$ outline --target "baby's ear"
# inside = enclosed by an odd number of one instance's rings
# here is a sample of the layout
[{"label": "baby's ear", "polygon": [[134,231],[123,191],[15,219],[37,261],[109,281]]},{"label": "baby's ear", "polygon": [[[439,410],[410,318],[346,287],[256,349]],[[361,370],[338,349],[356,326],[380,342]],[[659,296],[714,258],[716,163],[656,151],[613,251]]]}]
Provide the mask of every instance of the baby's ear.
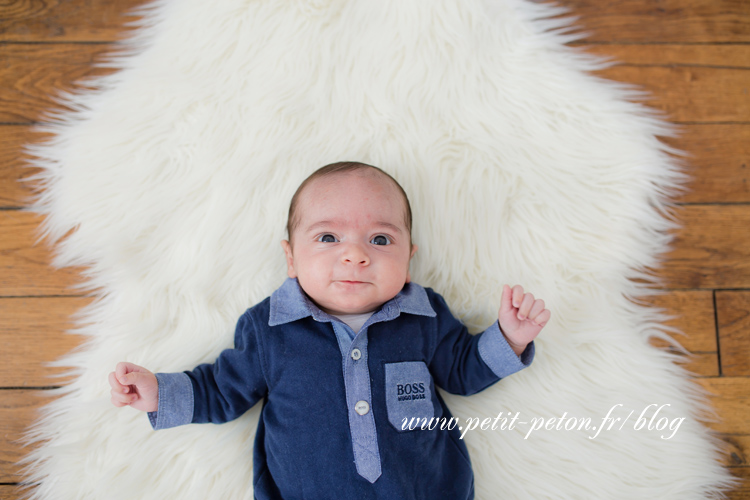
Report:
[{"label": "baby's ear", "polygon": [[415,254],[418,248],[418,246],[414,244],[413,243],[410,255],[410,259],[413,258],[414,254]]},{"label": "baby's ear", "polygon": [[283,250],[284,250],[287,264],[287,273],[290,278],[295,278],[297,277],[294,265],[294,261],[293,256],[291,244],[286,240],[282,240],[281,243]]}]

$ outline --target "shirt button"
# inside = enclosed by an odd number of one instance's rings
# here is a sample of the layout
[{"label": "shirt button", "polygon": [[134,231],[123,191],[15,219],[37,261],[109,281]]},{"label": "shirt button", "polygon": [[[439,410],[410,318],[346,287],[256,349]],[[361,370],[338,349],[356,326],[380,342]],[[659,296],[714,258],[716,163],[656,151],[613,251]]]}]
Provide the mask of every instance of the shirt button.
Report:
[{"label": "shirt button", "polygon": [[356,403],[355,407],[355,411],[360,415],[365,415],[369,410],[369,405],[366,401],[362,400],[361,400]]},{"label": "shirt button", "polygon": [[357,360],[361,358],[361,351],[358,349],[356,348],[352,350],[351,355],[351,356],[353,360]]}]

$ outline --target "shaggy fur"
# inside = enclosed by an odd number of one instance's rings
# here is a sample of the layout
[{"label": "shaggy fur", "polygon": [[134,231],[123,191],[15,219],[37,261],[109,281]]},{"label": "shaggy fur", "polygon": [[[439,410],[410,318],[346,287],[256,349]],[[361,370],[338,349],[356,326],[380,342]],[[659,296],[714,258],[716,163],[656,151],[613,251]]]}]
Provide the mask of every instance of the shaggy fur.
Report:
[{"label": "shaggy fur", "polygon": [[[44,412],[28,439],[43,444],[29,456],[29,481],[40,482],[35,499],[252,499],[252,446],[260,405],[233,423],[152,431],[144,414],[110,405],[107,374],[123,359],[160,371],[180,371],[211,360],[231,344],[237,316],[273,291],[286,277],[281,241],[289,199],[302,178],[318,167],[338,160],[358,160],[380,166],[398,179],[410,195],[414,212],[414,240],[421,248],[412,264],[413,279],[442,293],[473,333],[495,321],[503,284],[519,284],[545,301],[553,317],[540,336],[534,365],[473,397],[445,396],[459,419],[519,412],[519,421],[553,417],[589,417],[596,426],[614,405],[624,405],[612,415],[632,419],[589,440],[594,431],[539,430],[524,439],[531,425],[516,425],[515,430],[474,430],[465,435],[476,471],[477,498],[708,498],[732,482],[718,463],[718,446],[698,420],[710,410],[701,392],[671,355],[648,345],[651,336],[667,337],[664,311],[628,300],[654,293],[659,280],[646,271],[657,266],[671,239],[665,231],[678,227],[670,202],[687,178],[656,137],[673,133],[665,121],[634,100],[643,97],[634,89],[589,75],[605,63],[563,44],[575,39],[558,8],[519,0],[372,1],[162,0],[147,7],[142,29],[108,65],[122,70],[92,83],[97,90],[63,97],[76,110],[51,116],[54,140],[32,150],[44,172],[31,180],[42,190],[30,209],[46,215],[42,233],[57,246],[57,266],[87,266],[85,287],[98,298],[79,315],[76,332],[87,337],[83,348],[59,361],[78,376]],[[661,439],[665,432],[633,429],[637,416],[652,403],[666,404],[657,417],[686,418],[672,439]]]}]

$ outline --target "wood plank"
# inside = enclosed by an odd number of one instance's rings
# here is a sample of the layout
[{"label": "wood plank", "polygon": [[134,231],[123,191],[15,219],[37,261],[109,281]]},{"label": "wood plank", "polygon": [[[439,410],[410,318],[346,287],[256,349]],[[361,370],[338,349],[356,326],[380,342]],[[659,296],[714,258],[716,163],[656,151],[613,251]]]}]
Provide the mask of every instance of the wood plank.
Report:
[{"label": "wood plank", "polygon": [[690,355],[686,356],[678,351],[674,351],[669,348],[667,349],[680,356],[684,361],[679,362],[682,367],[691,372],[692,376],[697,378],[704,377],[712,377],[719,376],[719,365],[717,353],[690,353]]},{"label": "wood plank", "polygon": [[81,295],[80,291],[69,289],[73,285],[81,282],[80,268],[55,269],[50,266],[52,251],[43,241],[33,247],[36,236],[35,231],[42,219],[41,216],[28,212],[8,210],[0,212],[0,296]]},{"label": "wood plank", "polygon": [[[714,309],[712,292],[704,290],[672,290],[663,295],[643,297],[642,301],[659,308],[663,308],[666,314],[679,316],[664,324],[679,329],[686,334],[682,336],[675,335],[674,337],[683,347],[691,352],[713,353],[717,352],[716,334],[713,316]],[[667,343],[660,340],[654,340],[654,346],[667,347]]]},{"label": "wood plank", "polygon": [[20,500],[24,498],[18,486],[10,485],[0,485],[0,499],[5,500]]},{"label": "wood plank", "polygon": [[621,82],[636,84],[652,95],[645,103],[666,113],[669,120],[676,122],[740,122],[747,123],[750,115],[750,93],[747,88],[750,83],[750,72],[744,69],[729,68],[638,66],[619,65],[596,72],[599,76]]},{"label": "wood plank", "polygon": [[19,442],[25,429],[33,422],[37,415],[37,410],[52,400],[47,397],[40,397],[50,392],[48,391],[14,390],[2,390],[0,400],[0,483],[12,483],[21,481],[20,472],[21,468],[17,463],[27,453]]},{"label": "wood plank", "polygon": [[133,18],[123,16],[129,10],[147,2],[143,0],[119,0],[115,2],[104,0],[71,0],[62,2],[58,1],[33,1],[2,3],[0,9],[0,41],[113,41],[121,38],[120,33],[126,30],[124,24]]},{"label": "wood plank", "polygon": [[23,177],[27,177],[39,171],[39,169],[27,167],[25,162],[27,158],[23,152],[24,145],[43,140],[46,136],[33,132],[31,126],[0,125],[0,208],[17,207],[25,205],[33,194],[29,184],[20,181]]},{"label": "wood plank", "polygon": [[57,359],[71,350],[82,342],[82,337],[64,333],[73,326],[70,316],[89,303],[93,299],[81,297],[35,297],[33,298],[0,298],[0,387],[37,387],[55,385],[60,385],[71,377],[60,378],[59,376],[65,369],[48,367],[44,365]]},{"label": "wood plank", "polygon": [[55,102],[54,97],[61,90],[69,91],[86,88],[84,84],[75,84],[83,78],[111,73],[112,69],[94,68],[93,64],[107,52],[113,50],[112,46],[102,45],[58,44],[40,45],[0,45],[0,60],[6,61],[0,68],[0,122],[11,123],[27,123],[42,120],[44,111],[61,107]]},{"label": "wood plank", "polygon": [[573,14],[580,17],[578,25],[591,35],[586,40],[590,42],[642,43],[665,42],[711,43],[724,42],[750,42],[750,4],[745,0],[623,0],[615,2],[602,2],[598,0],[567,0],[559,3],[570,8]]},{"label": "wood plank", "polygon": [[586,52],[611,59],[621,64],[635,65],[717,67],[750,68],[750,45],[735,44],[719,45],[652,44],[639,45],[629,44],[609,44],[595,45],[583,43],[570,43],[571,46],[580,47]]},{"label": "wood plank", "polygon": [[689,205],[680,207],[674,212],[683,227],[676,234],[671,246],[673,250],[665,255],[663,264],[657,272],[664,277],[666,288],[750,288],[750,209],[745,205]]},{"label": "wood plank", "polygon": [[711,291],[695,290],[673,290],[661,296],[643,297],[643,301],[656,307],[664,309],[665,314],[673,315],[678,317],[666,322],[666,325],[677,328],[686,335],[671,334],[673,338],[681,345],[691,353],[688,357],[665,341],[658,339],[652,339],[650,344],[681,356],[683,360],[685,368],[700,377],[719,376],[718,353],[715,328],[713,317],[713,299]]},{"label": "wood plank", "polygon": [[750,471],[750,435],[719,434],[719,437],[728,445],[725,465],[732,467],[749,467]]},{"label": "wood plank", "polygon": [[735,489],[728,493],[728,500],[746,500],[750,499],[750,467],[730,467],[729,469],[730,473],[742,480],[742,483]]},{"label": "wood plank", "polygon": [[685,171],[693,178],[689,186],[690,190],[674,201],[685,203],[741,202],[750,203],[750,124],[694,124],[682,126],[681,137],[661,139],[666,143],[689,154],[684,160],[686,167]]},{"label": "wood plank", "polygon": [[750,376],[750,291],[725,291],[717,290],[716,295],[716,303],[718,319],[722,374],[726,376]]},{"label": "wood plank", "polygon": [[697,378],[693,380],[712,394],[710,399],[721,421],[707,423],[708,427],[719,433],[738,435],[749,435],[747,416],[750,412],[750,378],[744,377],[723,377]]}]

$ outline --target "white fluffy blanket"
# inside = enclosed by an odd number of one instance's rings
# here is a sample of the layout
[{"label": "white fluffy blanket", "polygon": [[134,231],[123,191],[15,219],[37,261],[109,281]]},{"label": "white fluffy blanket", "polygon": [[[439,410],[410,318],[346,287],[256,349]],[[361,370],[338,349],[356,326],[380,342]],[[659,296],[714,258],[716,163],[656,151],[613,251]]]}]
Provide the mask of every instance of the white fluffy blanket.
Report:
[{"label": "white fluffy blanket", "polygon": [[414,281],[437,289],[474,333],[495,319],[503,284],[519,284],[545,301],[553,317],[540,336],[533,366],[470,398],[446,396],[464,426],[468,419],[518,415],[513,428],[475,429],[464,435],[475,465],[477,498],[638,498],[683,499],[712,497],[728,484],[728,474],[717,464],[717,446],[697,419],[707,407],[700,392],[670,355],[649,346],[648,337],[665,335],[664,312],[627,299],[652,293],[644,266],[656,267],[669,242],[670,199],[686,178],[655,136],[670,134],[667,124],[634,100],[636,91],[589,75],[603,63],[563,44],[573,39],[553,7],[520,0],[369,1],[163,0],[150,5],[141,31],[110,64],[123,70],[96,81],[98,91],[65,97],[77,110],[55,116],[54,141],[33,150],[45,171],[34,181],[45,188],[32,209],[46,215],[45,234],[57,245],[57,265],[88,265],[87,286],[99,298],[81,313],[76,331],[88,337],[84,348],[60,361],[79,375],[48,408],[31,437],[47,441],[29,456],[38,499],[252,499],[252,448],[259,407],[231,424],[194,426],[154,432],[143,413],[110,405],[107,374],[123,359],[160,371],[180,371],[211,360],[232,343],[234,322],[245,309],[270,294],[286,277],[281,247],[289,199],[299,182],[315,168],[338,160],[358,160],[380,166],[398,178],[410,196],[415,211],[414,238],[420,249],[412,265]]}]

